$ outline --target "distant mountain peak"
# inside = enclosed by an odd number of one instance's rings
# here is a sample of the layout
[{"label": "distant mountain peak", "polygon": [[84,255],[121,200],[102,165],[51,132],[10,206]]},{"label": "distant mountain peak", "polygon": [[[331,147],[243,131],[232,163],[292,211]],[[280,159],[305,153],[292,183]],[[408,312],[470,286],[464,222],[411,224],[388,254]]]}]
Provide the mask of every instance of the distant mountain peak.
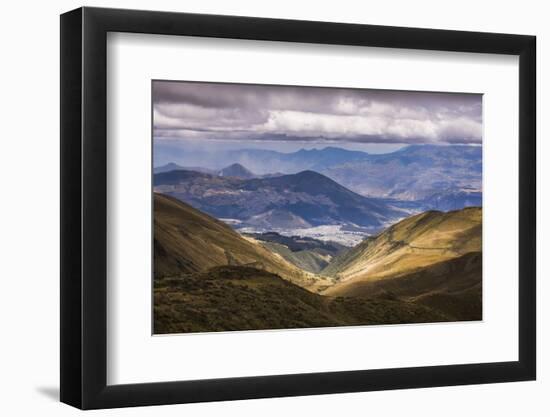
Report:
[{"label": "distant mountain peak", "polygon": [[154,174],[162,173],[167,172],[184,169],[183,167],[173,162],[169,162],[169,163],[163,165],[155,166],[153,169]]},{"label": "distant mountain peak", "polygon": [[202,173],[213,174],[214,172],[207,168],[192,166],[183,166],[178,164],[174,162],[170,162],[164,165],[155,167],[153,168],[154,174],[166,173],[173,171],[194,171]]},{"label": "distant mountain peak", "polygon": [[[327,187],[328,186],[335,187],[342,190],[345,190],[345,192],[356,194],[352,191],[341,185],[325,175],[313,170],[305,170],[294,174],[289,175],[286,177],[293,177],[297,180],[301,182],[306,181],[309,187],[315,188],[317,186]],[[313,190],[316,191],[323,191],[321,190]]]},{"label": "distant mountain peak", "polygon": [[256,175],[239,163],[234,163],[218,171],[218,176],[229,177],[233,177],[245,179],[254,178]]},{"label": "distant mountain peak", "polygon": [[322,149],[322,151],[327,152],[331,152],[335,153],[335,152],[343,154],[359,154],[368,155],[368,152],[361,151],[355,150],[351,150],[335,146],[327,146]]},{"label": "distant mountain peak", "polygon": [[301,171],[293,175],[307,177],[324,178],[329,179],[329,178],[315,171],[311,170],[303,170],[305,171]]},{"label": "distant mountain peak", "polygon": [[246,170],[246,169],[242,164],[238,163],[234,163],[224,168],[227,169],[241,169]]},{"label": "distant mountain peak", "polygon": [[162,165],[154,167],[154,172],[156,173],[165,172],[182,169],[184,168],[174,162],[169,162],[169,163]]},{"label": "distant mountain peak", "polygon": [[323,154],[335,153],[344,154],[361,154],[368,155],[368,153],[360,151],[355,151],[335,146],[327,146],[319,148],[312,148],[310,149],[302,148],[293,153],[300,155]]},{"label": "distant mountain peak", "polygon": [[276,177],[282,180],[289,181],[289,184],[302,184],[306,185],[306,188],[313,192],[319,192],[326,191],[326,187],[334,187],[354,194],[356,194],[342,186],[334,181],[330,178],[320,173],[313,170],[305,170],[294,174],[288,174],[282,177]]}]

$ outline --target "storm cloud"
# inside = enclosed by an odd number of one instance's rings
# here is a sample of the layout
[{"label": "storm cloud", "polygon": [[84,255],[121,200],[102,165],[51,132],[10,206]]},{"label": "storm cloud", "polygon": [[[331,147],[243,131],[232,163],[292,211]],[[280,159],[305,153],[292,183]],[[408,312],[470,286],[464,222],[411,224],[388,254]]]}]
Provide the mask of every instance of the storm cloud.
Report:
[{"label": "storm cloud", "polygon": [[154,133],[155,138],[256,141],[314,141],[372,143],[419,143],[480,144],[482,137],[482,95],[470,94],[333,88],[187,82],[154,81],[152,89]]}]

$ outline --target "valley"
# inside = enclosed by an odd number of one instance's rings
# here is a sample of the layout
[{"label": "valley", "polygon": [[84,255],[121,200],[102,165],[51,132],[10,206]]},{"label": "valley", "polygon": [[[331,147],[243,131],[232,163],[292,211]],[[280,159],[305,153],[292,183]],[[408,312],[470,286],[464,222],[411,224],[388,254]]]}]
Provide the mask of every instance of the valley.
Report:
[{"label": "valley", "polygon": [[279,254],[288,261],[298,267],[309,272],[316,273],[320,273],[323,269],[327,267],[334,258],[341,255],[350,249],[346,246],[334,241],[324,241],[302,236],[288,236],[282,235],[276,232],[269,232],[267,233],[245,234],[245,236],[253,238],[260,242],[263,246],[275,253]]},{"label": "valley", "polygon": [[408,217],[350,247],[334,242],[295,235],[287,236],[275,232],[253,233],[240,233],[227,224],[171,196],[155,193],[154,198],[154,267],[155,333],[168,333],[265,329],[474,320],[481,320],[481,208],[469,208],[448,212],[430,211]]},{"label": "valley", "polygon": [[322,278],[301,269],[286,260],[281,256],[270,251],[253,239],[247,239],[222,222],[189,206],[171,197],[155,194],[154,199],[154,263],[155,279],[164,277],[201,272],[220,266],[229,265],[253,267],[273,273],[288,281],[307,289],[314,290],[331,282],[332,278]]}]

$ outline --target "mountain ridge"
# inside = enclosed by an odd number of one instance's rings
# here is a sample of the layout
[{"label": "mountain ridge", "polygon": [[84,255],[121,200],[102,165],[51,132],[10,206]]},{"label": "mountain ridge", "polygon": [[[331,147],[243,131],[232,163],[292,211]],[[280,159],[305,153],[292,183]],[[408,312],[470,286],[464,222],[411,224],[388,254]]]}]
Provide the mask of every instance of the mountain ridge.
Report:
[{"label": "mountain ridge", "polygon": [[321,149],[303,149],[293,152],[284,152],[262,149],[247,149],[220,151],[214,156],[190,153],[179,165],[194,165],[197,160],[203,161],[207,170],[214,173],[225,167],[229,163],[237,163],[254,173],[259,177],[270,176],[274,173],[287,175],[309,170],[319,172],[352,191],[367,197],[399,199],[405,201],[419,201],[419,210],[446,208],[457,209],[470,205],[475,205],[480,200],[477,195],[473,201],[468,195],[460,197],[455,194],[461,190],[468,189],[481,193],[482,187],[482,150],[481,146],[465,145],[433,145],[425,144],[406,146],[393,152],[383,153],[371,153],[328,146]]},{"label": "mountain ridge", "polygon": [[281,257],[270,252],[261,245],[243,237],[224,223],[210,216],[195,209],[189,205],[171,197],[155,193],[154,198],[154,269],[155,277],[175,276],[180,274],[199,273],[217,266],[230,265],[253,266],[276,274],[302,287],[314,289],[320,285],[325,285],[331,280],[319,277],[299,269]]},{"label": "mountain ridge", "polygon": [[[218,218],[238,219],[246,224],[247,220],[254,224],[254,216],[267,215],[274,209],[279,219],[286,217],[291,221],[290,228],[303,221],[305,227],[330,224],[335,225],[349,224],[374,229],[379,228],[392,219],[403,216],[402,212],[380,201],[367,198],[347,189],[326,176],[310,170],[303,171],[299,173],[266,178],[243,179],[232,177],[217,177],[209,174],[199,173],[192,171],[181,170],[155,174],[154,179],[155,191],[170,195]],[[282,224],[276,227],[286,227]]]},{"label": "mountain ridge", "polygon": [[234,177],[242,179],[250,179],[256,177],[256,175],[242,165],[238,163],[234,163],[217,172],[216,175],[224,177]]},{"label": "mountain ridge", "polygon": [[481,252],[482,228],[481,224],[482,208],[466,208],[449,212],[429,211],[409,217],[391,226],[379,234],[368,238],[340,258],[336,259],[321,273],[334,278],[339,282],[325,291],[327,295],[341,295],[357,291],[357,288],[371,282],[413,273],[419,269],[433,264],[462,256],[470,252]]}]

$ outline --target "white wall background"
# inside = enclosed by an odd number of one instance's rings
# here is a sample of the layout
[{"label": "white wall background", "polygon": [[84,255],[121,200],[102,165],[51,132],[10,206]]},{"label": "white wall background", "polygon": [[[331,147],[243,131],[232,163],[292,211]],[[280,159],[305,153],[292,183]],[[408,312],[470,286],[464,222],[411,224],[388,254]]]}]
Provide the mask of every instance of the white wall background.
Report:
[{"label": "white wall background", "polygon": [[[0,276],[3,282],[0,301],[0,328],[2,335],[0,346],[0,410],[3,415],[76,415],[78,411],[57,402],[58,391],[59,229],[59,71],[59,14],[82,5],[78,1],[60,0],[54,3],[33,1],[9,2],[3,5],[0,27],[1,35],[0,119],[2,123],[0,177],[3,198],[0,207]],[[550,148],[543,140],[550,127],[543,117],[550,91],[544,72],[549,73],[550,33],[543,2],[533,0],[489,2],[463,0],[459,2],[417,1],[358,2],[342,0],[336,2],[302,1],[207,0],[183,2],[164,0],[87,1],[88,6],[116,7],[349,22],[388,25],[533,34],[538,36],[539,201],[539,309],[539,377],[537,382],[291,398],[99,411],[95,415],[161,416],[186,414],[196,416],[269,416],[309,414],[321,416],[378,414],[416,416],[515,415],[544,416],[549,414],[550,370],[549,351],[550,331],[546,321],[550,314],[550,286],[546,280],[550,267],[544,258],[550,249],[550,222],[541,213],[550,210],[550,193],[542,191],[550,177],[550,168],[541,166],[550,156]]]}]

